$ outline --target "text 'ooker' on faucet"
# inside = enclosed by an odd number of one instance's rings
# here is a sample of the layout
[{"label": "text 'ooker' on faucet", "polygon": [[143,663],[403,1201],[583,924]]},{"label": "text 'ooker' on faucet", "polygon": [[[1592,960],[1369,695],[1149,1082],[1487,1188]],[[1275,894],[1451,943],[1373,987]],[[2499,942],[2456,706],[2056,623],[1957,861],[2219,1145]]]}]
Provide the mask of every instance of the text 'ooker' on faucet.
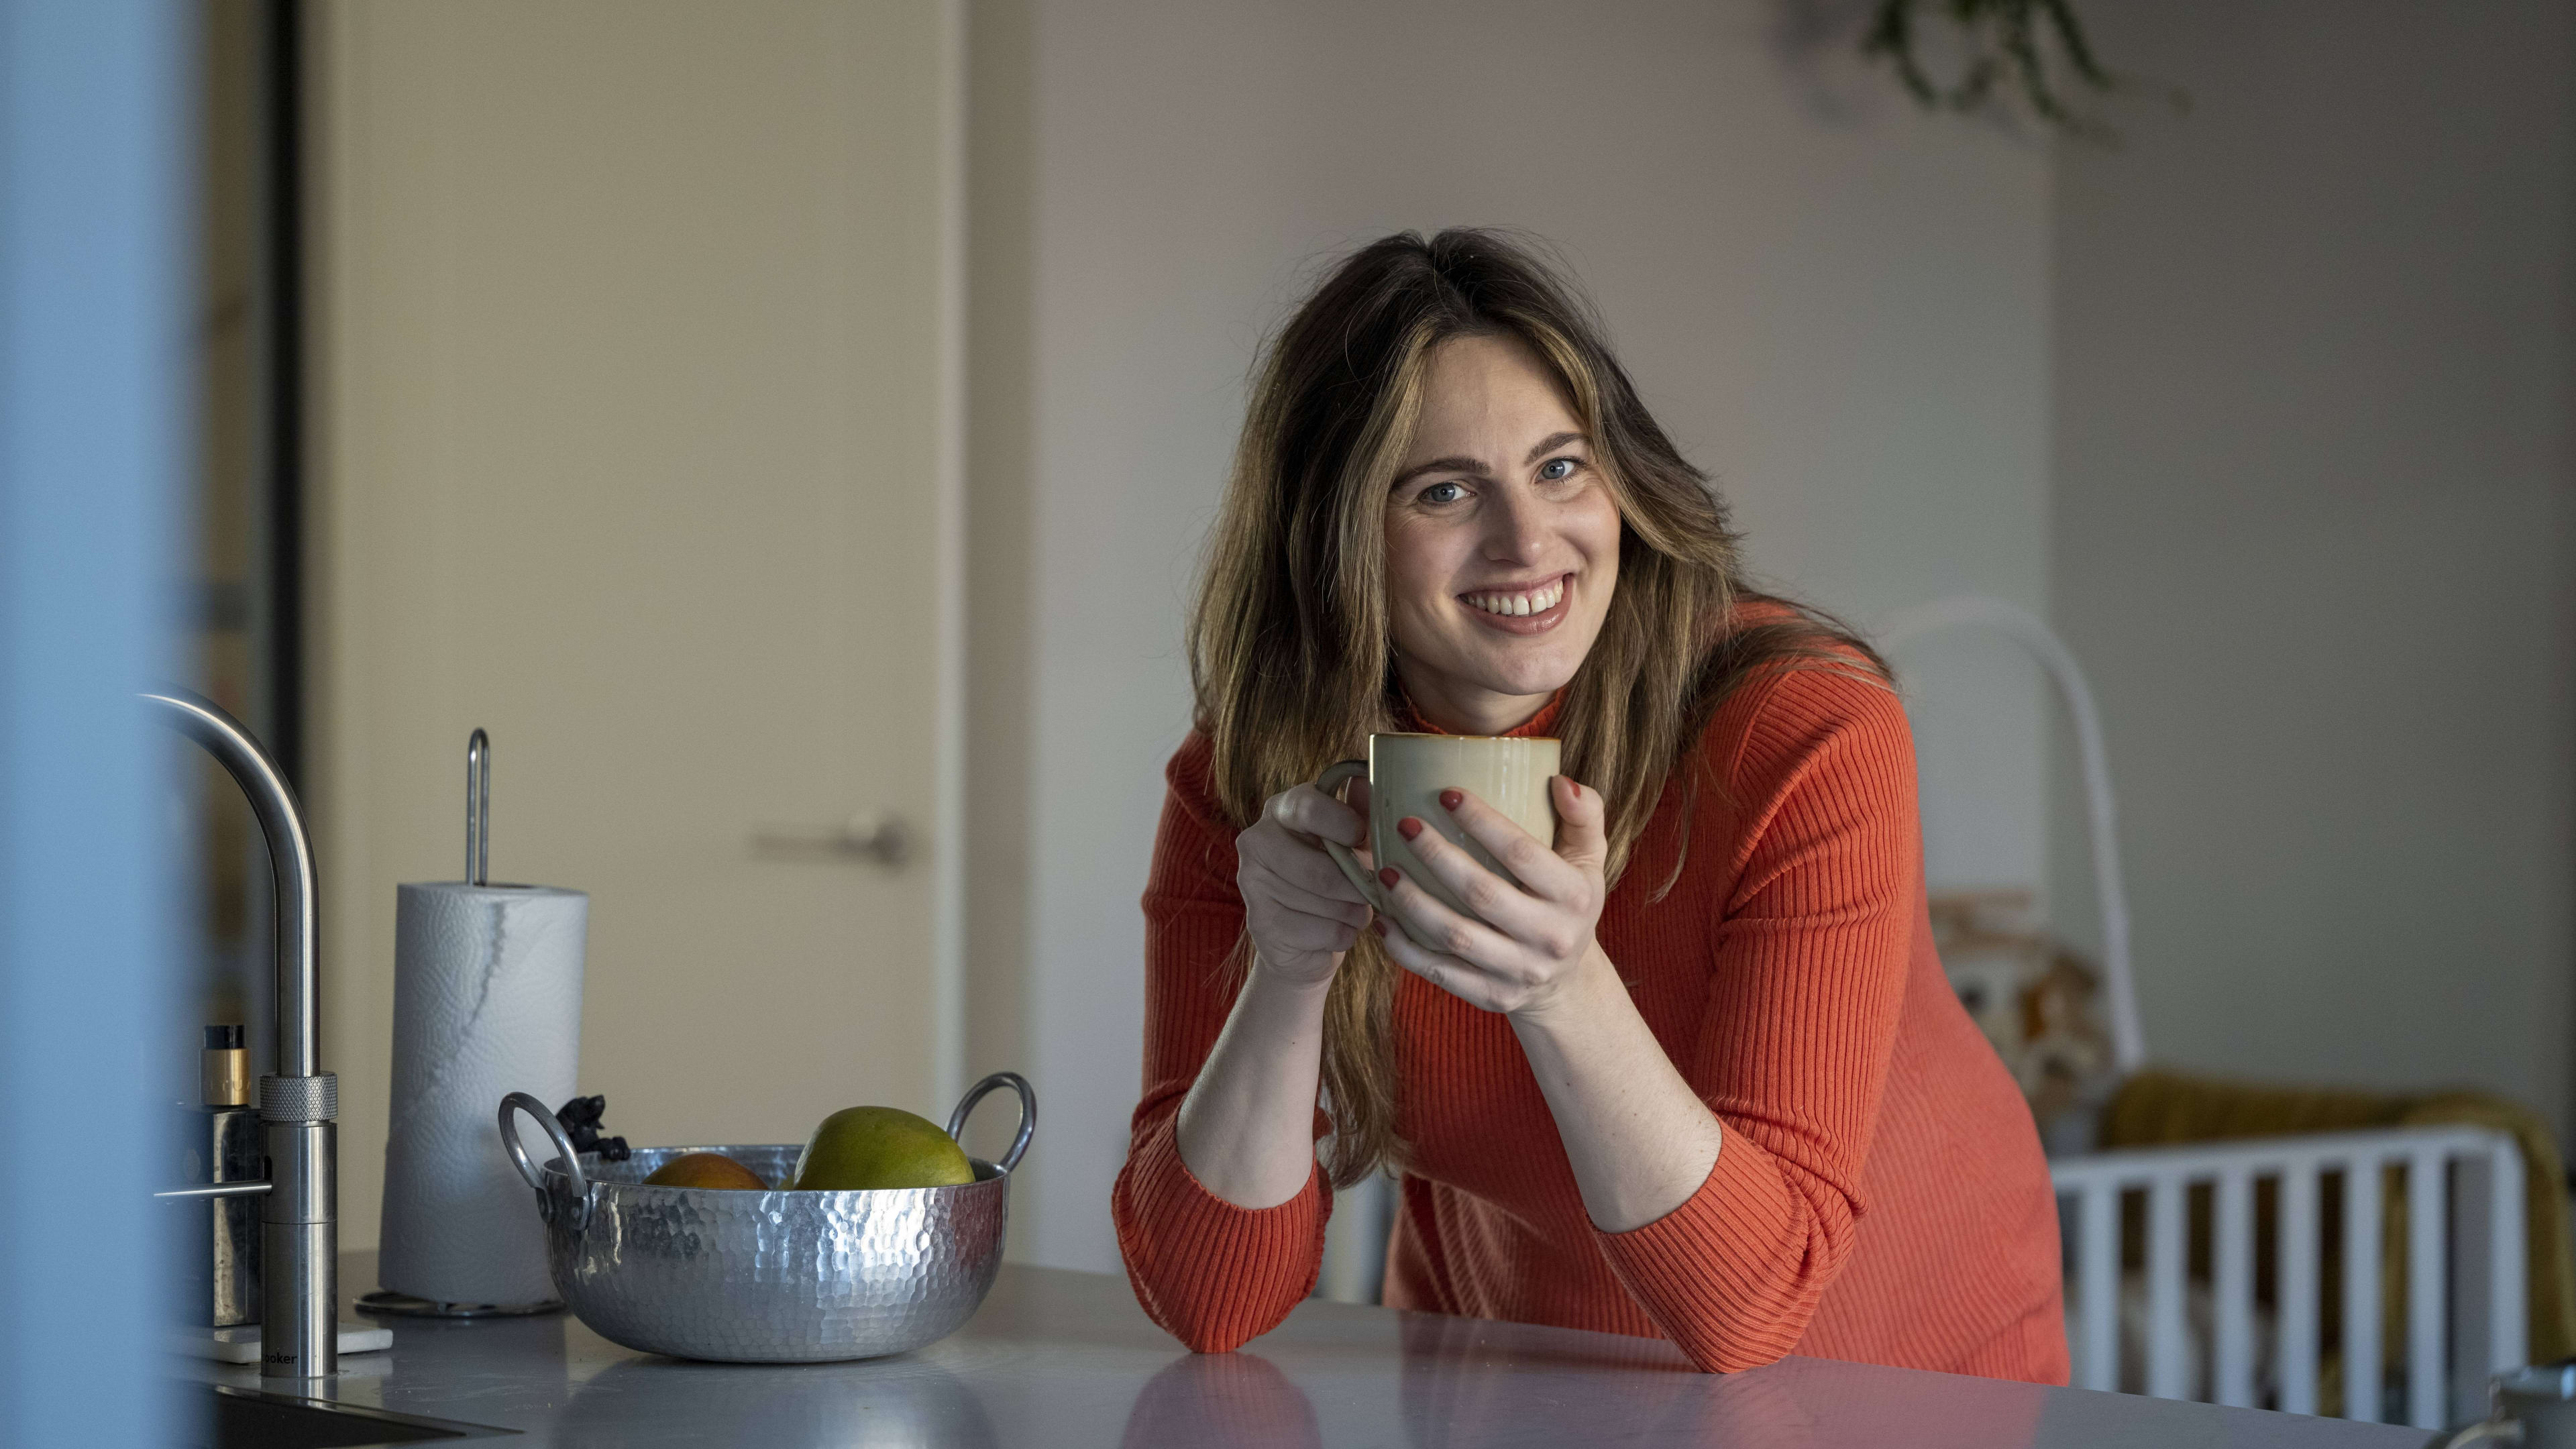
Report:
[{"label": "text 'ooker' on faucet", "polygon": [[[336,1373],[336,1076],[318,1070],[318,951],[316,870],[309,833],[297,802],[274,760],[240,723],[216,705],[182,689],[164,686],[142,694],[160,720],[195,741],[220,761],[246,793],[265,838],[274,878],[276,1071],[261,1078],[259,1098],[268,1171],[264,1182],[220,1185],[262,1196],[262,1376],[313,1379]],[[210,1196],[203,1190],[167,1196]]]}]

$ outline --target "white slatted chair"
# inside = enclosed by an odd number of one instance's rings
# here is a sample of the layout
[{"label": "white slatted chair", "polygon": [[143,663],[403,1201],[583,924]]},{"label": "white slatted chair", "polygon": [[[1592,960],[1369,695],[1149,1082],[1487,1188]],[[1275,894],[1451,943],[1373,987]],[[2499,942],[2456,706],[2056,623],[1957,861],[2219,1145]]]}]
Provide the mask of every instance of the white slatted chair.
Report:
[{"label": "white slatted chair", "polygon": [[[2069,1340],[2076,1386],[2316,1413],[2320,1359],[2321,1176],[2337,1172],[2342,1181],[2344,1417],[2374,1421],[2382,1417],[2381,1168],[2401,1165],[2409,1188],[2403,1417],[2420,1428],[2481,1418],[2488,1374],[2524,1363],[2526,1331],[2523,1160],[2509,1135],[2468,1127],[2428,1127],[2254,1139],[2058,1156],[2051,1165],[2071,1267],[2067,1288]],[[2130,1075],[2145,1061],[2131,969],[2128,916],[2114,830],[2115,806],[2098,714],[2080,666],[2044,622],[2020,607],[1982,596],[1951,596],[1888,617],[1879,640],[1888,653],[1934,632],[1977,627],[2018,641],[2053,679],[2075,729],[2104,938],[2103,990],[2118,1074]],[[2276,1182],[2275,1310],[2266,1321],[2257,1311],[2255,1183]],[[2188,1196],[2198,1183],[2213,1190],[2212,1280],[2205,1288],[2189,1283]],[[2146,1199],[2145,1270],[2139,1283],[2121,1274],[2120,1198],[2131,1192]],[[2189,1309],[2202,1293],[2204,1328]]]},{"label": "white slatted chair", "polygon": [[[2073,1264],[2066,1290],[2075,1386],[2314,1414],[2318,1410],[2323,1175],[2341,1177],[2343,1417],[2369,1422],[2382,1418],[2382,1171],[2402,1168],[2407,1201],[2402,1421],[2427,1429],[2480,1418],[2488,1375],[2525,1362],[2524,1185],[2521,1153],[2509,1135],[2478,1128],[2445,1126],[2255,1139],[2086,1154],[2051,1163]],[[2266,1318],[2257,1311],[2255,1186],[2276,1183],[2276,1309]],[[2211,1282],[2200,1290],[2204,1313],[2190,1313],[2188,1194],[2203,1183],[2212,1188]],[[2147,1205],[2143,1285],[2120,1273],[2121,1197],[2141,1193]]]}]

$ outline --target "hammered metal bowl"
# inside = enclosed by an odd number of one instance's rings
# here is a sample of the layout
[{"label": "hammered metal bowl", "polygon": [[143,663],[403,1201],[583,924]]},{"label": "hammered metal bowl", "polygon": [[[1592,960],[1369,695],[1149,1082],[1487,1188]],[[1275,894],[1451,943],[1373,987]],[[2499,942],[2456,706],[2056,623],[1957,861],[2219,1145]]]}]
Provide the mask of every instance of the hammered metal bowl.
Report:
[{"label": "hammered metal bowl", "polygon": [[[976,1181],[947,1187],[861,1191],[743,1191],[646,1185],[641,1180],[670,1159],[692,1151],[722,1152],[773,1184],[790,1176],[802,1146],[795,1144],[637,1149],[626,1162],[602,1162],[595,1153],[575,1154],[560,1122],[535,1097],[513,1092],[499,1111],[503,1144],[533,1189],[547,1229],[549,1266],[557,1292],[586,1326],[624,1347],[678,1357],[727,1362],[789,1363],[846,1360],[904,1352],[947,1336],[975,1312],[996,1276],[1003,1252],[1009,1178],[1035,1130],[1034,1092],[1017,1074],[995,1073],[966,1093],[947,1125],[953,1137],[982,1096],[1006,1086],[1018,1094],[1023,1114],[1012,1145],[999,1164],[972,1158]],[[540,1169],[519,1143],[515,1118],[522,1111],[544,1128],[559,1154]]]}]

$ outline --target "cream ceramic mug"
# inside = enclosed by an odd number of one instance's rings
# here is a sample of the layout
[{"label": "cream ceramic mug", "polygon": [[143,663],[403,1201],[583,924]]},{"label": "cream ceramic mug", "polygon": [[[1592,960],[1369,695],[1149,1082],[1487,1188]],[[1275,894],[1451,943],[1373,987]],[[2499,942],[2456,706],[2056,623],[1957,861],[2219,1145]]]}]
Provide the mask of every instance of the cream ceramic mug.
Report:
[{"label": "cream ceramic mug", "polygon": [[[1507,880],[1517,879],[1478,843],[1469,838],[1437,798],[1443,790],[1462,789],[1503,813],[1543,844],[1553,847],[1557,822],[1549,781],[1560,772],[1560,740],[1541,737],[1498,737],[1379,732],[1369,737],[1369,759],[1338,762],[1319,775],[1314,787],[1330,796],[1348,779],[1365,778],[1370,784],[1369,837],[1373,858],[1380,867],[1393,866],[1433,896],[1474,920],[1477,915],[1425,868],[1395,827],[1406,816],[1417,818]],[[1365,899],[1386,918],[1397,919],[1385,889],[1349,848],[1327,840],[1324,846]]]}]

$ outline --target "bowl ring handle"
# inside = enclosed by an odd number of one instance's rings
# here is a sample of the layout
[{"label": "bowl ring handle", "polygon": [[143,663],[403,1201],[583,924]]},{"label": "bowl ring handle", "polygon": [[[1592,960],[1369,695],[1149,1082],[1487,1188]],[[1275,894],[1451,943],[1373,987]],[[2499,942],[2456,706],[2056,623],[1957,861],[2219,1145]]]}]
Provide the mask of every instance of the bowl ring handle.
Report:
[{"label": "bowl ring handle", "polygon": [[520,1142],[515,1114],[522,1111],[534,1118],[549,1137],[560,1156],[575,1202],[586,1202],[589,1184],[569,1136],[557,1116],[538,1099],[523,1092],[512,1092],[502,1100],[497,1120],[502,1141],[518,1172],[538,1194],[543,1203],[549,1196],[545,1182]]},{"label": "bowl ring handle", "polygon": [[996,1166],[1006,1173],[1014,1169],[1022,1158],[1033,1136],[1037,1112],[1033,1088],[1017,1073],[1002,1071],[987,1075],[964,1094],[947,1123],[947,1131],[952,1138],[961,1138],[964,1127],[975,1106],[988,1094],[1002,1087],[1008,1087],[1016,1093],[1020,1107],[1019,1123],[1012,1144]]}]

